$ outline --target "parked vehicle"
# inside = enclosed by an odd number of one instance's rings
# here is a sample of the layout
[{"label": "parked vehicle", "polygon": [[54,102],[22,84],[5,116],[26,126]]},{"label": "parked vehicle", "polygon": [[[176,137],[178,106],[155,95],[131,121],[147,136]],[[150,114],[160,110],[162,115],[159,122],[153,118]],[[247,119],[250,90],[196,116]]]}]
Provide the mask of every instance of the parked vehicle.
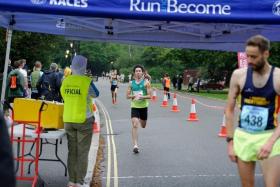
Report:
[{"label": "parked vehicle", "polygon": [[209,90],[210,89],[215,89],[220,90],[224,89],[224,84],[220,82],[209,81],[206,83],[201,85],[200,88],[203,89]]},{"label": "parked vehicle", "polygon": [[[224,83],[222,82],[216,82],[212,80],[207,81],[205,80],[201,80],[200,85],[200,89],[208,90],[212,89],[217,90],[221,90],[225,88],[224,85]],[[194,87],[195,90],[197,86],[197,83],[195,83],[193,87]]]}]

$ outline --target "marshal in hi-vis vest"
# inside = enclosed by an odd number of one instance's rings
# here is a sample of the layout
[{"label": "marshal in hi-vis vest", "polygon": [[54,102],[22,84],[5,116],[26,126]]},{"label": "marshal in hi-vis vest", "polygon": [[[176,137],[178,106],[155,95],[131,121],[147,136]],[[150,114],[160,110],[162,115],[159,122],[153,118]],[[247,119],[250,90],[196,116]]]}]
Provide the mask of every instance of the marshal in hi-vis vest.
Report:
[{"label": "marshal in hi-vis vest", "polygon": [[86,116],[87,98],[89,87],[92,80],[88,77],[79,75],[72,75],[67,77],[63,80],[62,85],[60,90],[64,101],[64,107],[63,120],[64,122],[75,123],[82,123],[86,120]]}]

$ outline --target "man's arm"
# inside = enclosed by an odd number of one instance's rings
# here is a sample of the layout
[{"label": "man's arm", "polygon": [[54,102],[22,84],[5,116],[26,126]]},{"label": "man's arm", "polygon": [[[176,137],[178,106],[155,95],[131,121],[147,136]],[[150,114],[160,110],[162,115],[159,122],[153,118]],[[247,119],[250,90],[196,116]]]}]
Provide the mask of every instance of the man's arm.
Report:
[{"label": "man's arm", "polygon": [[149,81],[146,81],[145,84],[145,86],[147,90],[147,95],[143,96],[141,96],[141,99],[151,99],[152,92],[151,85]]},{"label": "man's arm", "polygon": [[130,82],[128,87],[126,95],[127,99],[133,99],[136,97],[133,95],[131,95],[131,82]]},{"label": "man's arm", "polygon": [[[238,78],[239,80],[240,76],[238,76],[238,70],[235,70],[232,75],[230,82],[230,86],[228,95],[228,99],[226,108],[225,113],[226,121],[227,137],[232,138],[233,138],[234,126],[234,111],[236,103],[236,100],[240,92],[240,87],[238,83]],[[228,142],[228,154],[230,158],[233,162],[236,162],[236,156],[233,150],[233,141],[229,141],[231,142]]]},{"label": "man's arm", "polygon": [[227,105],[225,110],[226,124],[227,131],[228,137],[233,137],[234,125],[234,111],[236,103],[236,100],[240,92],[240,87],[238,83],[238,75],[237,71],[234,71],[231,78],[230,83],[229,91],[228,94]]},{"label": "man's arm", "polygon": [[163,79],[162,84],[164,88],[166,84],[166,79]]},{"label": "man's arm", "polygon": [[[267,159],[270,154],[274,144],[280,137],[280,126],[278,122],[278,125],[275,130],[271,137],[268,140],[261,148],[258,153],[257,157],[260,159]],[[274,83],[275,90],[278,95],[280,95],[280,70],[279,68],[275,68],[274,77]]]},{"label": "man's arm", "polygon": [[90,96],[95,98],[99,96],[99,91],[96,87],[93,81],[91,81],[89,88],[89,94]]},{"label": "man's arm", "polygon": [[148,79],[146,80],[151,81],[151,76],[149,74],[145,74],[145,79]]},{"label": "man's arm", "polygon": [[272,150],[274,143],[279,139],[280,135],[280,127],[278,123],[278,127],[277,125],[276,129],[272,135],[268,140],[260,149],[258,153],[257,158],[261,160],[264,159],[268,158]]}]

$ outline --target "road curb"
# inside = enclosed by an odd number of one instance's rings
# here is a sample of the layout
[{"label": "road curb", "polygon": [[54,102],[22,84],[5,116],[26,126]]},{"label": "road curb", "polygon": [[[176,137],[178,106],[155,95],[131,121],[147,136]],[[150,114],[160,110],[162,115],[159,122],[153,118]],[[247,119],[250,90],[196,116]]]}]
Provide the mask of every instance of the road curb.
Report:
[{"label": "road curb", "polygon": [[[87,173],[85,179],[85,183],[84,187],[90,187],[90,186],[92,179],[96,162],[98,147],[99,149],[99,142],[100,132],[93,134],[90,148],[88,158],[88,164]],[[95,122],[100,126],[100,116],[99,112],[98,107],[96,107],[96,111],[94,113],[95,118]],[[94,105],[95,104],[95,100],[93,100]]]}]

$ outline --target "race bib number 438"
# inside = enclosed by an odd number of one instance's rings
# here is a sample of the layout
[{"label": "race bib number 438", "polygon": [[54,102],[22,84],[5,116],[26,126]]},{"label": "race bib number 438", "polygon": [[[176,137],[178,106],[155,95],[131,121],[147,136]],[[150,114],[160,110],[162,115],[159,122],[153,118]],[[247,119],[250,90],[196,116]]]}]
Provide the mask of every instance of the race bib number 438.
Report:
[{"label": "race bib number 438", "polygon": [[241,115],[240,117],[241,123],[241,127],[250,132],[258,132],[262,131],[266,128],[268,119],[268,108],[260,107],[256,106],[244,105],[242,109]]}]

